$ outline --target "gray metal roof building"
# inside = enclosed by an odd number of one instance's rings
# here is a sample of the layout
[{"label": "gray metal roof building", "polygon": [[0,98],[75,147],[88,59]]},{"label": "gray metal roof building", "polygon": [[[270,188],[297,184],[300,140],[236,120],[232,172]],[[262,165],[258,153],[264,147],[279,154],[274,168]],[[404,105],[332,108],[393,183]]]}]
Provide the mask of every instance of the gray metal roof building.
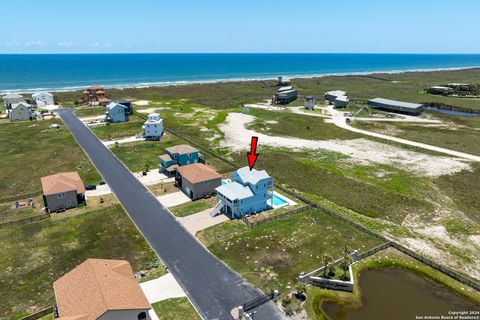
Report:
[{"label": "gray metal roof building", "polygon": [[423,111],[423,105],[421,104],[411,103],[392,100],[380,98],[376,98],[368,101],[368,105],[373,108],[391,112],[408,114],[411,115],[420,115]]}]

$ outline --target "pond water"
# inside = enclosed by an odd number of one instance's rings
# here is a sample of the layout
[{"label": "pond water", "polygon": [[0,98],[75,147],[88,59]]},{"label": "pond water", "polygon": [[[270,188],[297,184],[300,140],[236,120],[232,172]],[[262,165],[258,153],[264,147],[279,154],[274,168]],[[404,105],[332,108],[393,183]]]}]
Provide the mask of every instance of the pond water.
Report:
[{"label": "pond water", "polygon": [[463,111],[453,110],[440,108],[438,107],[427,107],[424,109],[431,110],[442,113],[451,115],[464,116],[480,116],[480,113]]},{"label": "pond water", "polygon": [[467,311],[480,310],[480,307],[458,295],[446,288],[435,284],[411,272],[398,269],[381,269],[364,271],[360,273],[359,283],[362,293],[362,305],[357,307],[349,305],[342,305],[331,302],[323,303],[322,308],[331,320],[369,320],[376,319],[405,320],[414,319],[417,315],[439,316],[444,315],[448,316],[448,311]]}]

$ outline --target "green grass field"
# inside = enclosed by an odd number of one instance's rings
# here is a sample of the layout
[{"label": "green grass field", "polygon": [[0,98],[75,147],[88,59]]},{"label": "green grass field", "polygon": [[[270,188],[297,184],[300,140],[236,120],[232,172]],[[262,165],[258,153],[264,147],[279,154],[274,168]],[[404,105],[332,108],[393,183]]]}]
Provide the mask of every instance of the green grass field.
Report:
[{"label": "green grass field", "polygon": [[96,116],[105,115],[106,109],[107,108],[103,107],[99,106],[100,107],[85,107],[76,109],[75,114],[79,117],[81,118],[86,117],[92,117]]},{"label": "green grass field", "polygon": [[21,312],[32,313],[49,306],[54,302],[52,282],[88,258],[125,259],[131,263],[134,270],[140,270],[156,259],[156,255],[151,249],[119,205],[111,207],[72,216],[68,212],[50,219],[35,223],[0,229],[0,246],[2,250],[0,257],[0,302],[0,318],[9,317]]},{"label": "green grass field", "polygon": [[109,140],[138,135],[143,131],[142,128],[144,120],[137,117],[133,115],[130,117],[128,122],[118,123],[108,123],[105,125],[96,126],[91,128],[94,133],[99,139],[104,140]]},{"label": "green grass field", "polygon": [[190,303],[187,298],[172,298],[170,299],[164,300],[153,304],[152,306],[160,320],[168,320],[172,319],[179,320],[199,320],[201,319],[193,307]]},{"label": "green grass field", "polygon": [[348,245],[351,249],[366,250],[382,243],[378,240],[352,227],[317,210],[311,210],[279,220],[266,223],[253,229],[248,227],[240,221],[229,221],[202,231],[197,236],[207,247],[214,254],[243,276],[251,283],[265,291],[272,289],[278,289],[283,293],[289,292],[295,286],[299,273],[303,271],[310,271],[322,265],[322,256],[326,254],[336,258],[340,257],[342,247]]},{"label": "green grass field", "polygon": [[[95,183],[100,180],[100,176],[76,142],[61,120],[43,120],[45,121],[10,123],[0,126],[0,148],[2,152],[0,159],[0,187],[1,197],[7,197],[41,191],[40,177],[64,171],[78,171],[85,183]],[[60,129],[51,129],[50,125],[54,123],[60,124]]]},{"label": "green grass field", "polygon": [[203,211],[210,208],[213,208],[217,203],[216,197],[212,197],[207,199],[200,199],[190,202],[169,208],[175,216],[183,217]]}]

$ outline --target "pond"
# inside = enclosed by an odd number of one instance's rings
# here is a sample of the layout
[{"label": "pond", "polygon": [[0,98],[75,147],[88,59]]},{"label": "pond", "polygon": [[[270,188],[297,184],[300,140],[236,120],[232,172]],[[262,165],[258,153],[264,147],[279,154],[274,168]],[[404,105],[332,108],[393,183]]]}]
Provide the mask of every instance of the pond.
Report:
[{"label": "pond", "polygon": [[360,273],[359,283],[362,293],[362,306],[342,305],[331,302],[323,303],[322,308],[331,320],[363,320],[382,319],[397,320],[414,319],[417,315],[439,316],[443,315],[448,316],[448,311],[467,311],[480,310],[480,307],[456,294],[448,289],[433,283],[413,273],[399,269],[381,269],[364,271]]},{"label": "pond", "polygon": [[434,111],[450,115],[463,116],[480,116],[480,113],[475,112],[463,111],[454,110],[441,108],[437,107],[427,107],[424,109]]}]

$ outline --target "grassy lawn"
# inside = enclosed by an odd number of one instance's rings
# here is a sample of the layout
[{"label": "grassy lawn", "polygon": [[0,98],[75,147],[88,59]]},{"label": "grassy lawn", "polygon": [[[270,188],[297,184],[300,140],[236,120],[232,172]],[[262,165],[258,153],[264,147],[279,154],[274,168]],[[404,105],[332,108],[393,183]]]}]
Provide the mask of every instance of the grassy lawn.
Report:
[{"label": "grassy lawn", "polygon": [[197,213],[213,207],[215,206],[217,202],[216,197],[210,197],[212,198],[204,199],[200,199],[190,202],[176,206],[170,208],[170,209],[175,216],[182,217]]},{"label": "grassy lawn", "polygon": [[324,254],[337,258],[341,256],[341,248],[347,244],[351,249],[366,250],[380,244],[380,240],[372,237],[352,227],[317,210],[310,210],[280,220],[269,222],[255,228],[250,228],[239,221],[229,221],[202,231],[196,234],[210,251],[252,283],[263,290],[278,289],[283,293],[290,292],[297,282],[298,274],[303,271],[310,271],[322,265],[322,258]]},{"label": "grassy lawn", "polygon": [[153,308],[160,320],[168,320],[172,319],[179,320],[199,320],[201,319],[193,307],[190,303],[187,298],[173,298],[165,300],[152,304]]},{"label": "grassy lawn", "polygon": [[31,224],[16,226],[5,229],[0,229],[0,246],[3,250],[0,259],[0,294],[0,318],[8,318],[22,312],[32,313],[49,306],[54,302],[52,283],[61,276],[88,258],[125,259],[131,263],[134,270],[142,270],[157,260],[156,255],[151,249],[119,205],[111,207],[70,216],[69,211],[54,218]]},{"label": "grassy lawn", "polygon": [[[2,153],[0,160],[0,187],[1,197],[8,197],[18,195],[27,194],[41,190],[40,177],[63,171],[78,171],[85,183],[95,183],[100,180],[100,176],[78,145],[61,120],[43,120],[45,121],[10,123],[0,126],[0,146]],[[54,123],[60,124],[60,129],[52,129],[48,128]]]},{"label": "grassy lawn", "polygon": [[[358,283],[358,276],[361,271],[372,269],[391,268],[398,268],[413,272],[438,284],[446,287],[469,300],[470,300],[480,305],[480,293],[466,286],[438,271],[393,249],[387,249],[372,256],[353,265],[352,269],[356,283]],[[333,301],[345,304],[357,304],[361,303],[361,287],[355,286],[353,294],[339,291],[321,289],[317,287],[310,287],[307,291],[307,298],[305,306],[309,319],[326,320],[321,308],[323,301]]]},{"label": "grassy lawn", "polygon": [[101,115],[105,115],[106,109],[106,107],[99,106],[101,107],[85,107],[76,109],[75,112],[76,115],[81,118],[84,117],[92,117]]},{"label": "grassy lawn", "polygon": [[142,132],[142,128],[144,120],[134,115],[129,117],[129,122],[117,123],[108,123],[105,125],[91,127],[92,130],[97,137],[102,140],[109,140],[121,138],[125,137],[134,136]]},{"label": "grassy lawn", "polygon": [[167,133],[162,138],[160,141],[146,141],[124,144],[122,144],[117,147],[112,147],[112,152],[133,172],[139,172],[144,170],[146,164],[148,164],[151,170],[158,170],[159,164],[160,163],[159,156],[165,153],[165,148],[180,144],[184,144],[185,142]]}]

